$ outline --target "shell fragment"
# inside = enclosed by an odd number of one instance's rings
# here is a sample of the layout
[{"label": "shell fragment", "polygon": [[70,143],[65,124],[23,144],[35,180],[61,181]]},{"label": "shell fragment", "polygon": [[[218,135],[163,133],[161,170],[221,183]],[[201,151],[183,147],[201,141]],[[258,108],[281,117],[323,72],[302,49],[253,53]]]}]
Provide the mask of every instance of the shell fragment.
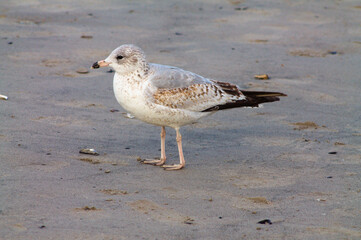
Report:
[{"label": "shell fragment", "polygon": [[78,152],[84,154],[88,154],[97,156],[100,154],[96,152],[95,149],[90,148],[88,149],[82,149]]},{"label": "shell fragment", "polygon": [[4,100],[8,100],[8,97],[4,95],[0,94],[0,99]]}]

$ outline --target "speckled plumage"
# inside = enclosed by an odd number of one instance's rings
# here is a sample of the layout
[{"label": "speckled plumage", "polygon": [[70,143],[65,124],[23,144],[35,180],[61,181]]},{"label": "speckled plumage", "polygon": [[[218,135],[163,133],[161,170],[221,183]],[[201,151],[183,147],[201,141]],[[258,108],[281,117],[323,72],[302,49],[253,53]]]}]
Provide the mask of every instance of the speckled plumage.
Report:
[{"label": "speckled plumage", "polygon": [[[134,45],[129,44],[120,46],[116,49],[104,60],[98,62],[93,65],[94,68],[105,66],[111,66],[115,71],[113,83],[115,96],[120,105],[127,111],[138,119],[154,125],[162,126],[162,153],[161,160],[147,160],[143,163],[150,163],[158,165],[163,165],[165,161],[164,139],[165,137],[165,126],[174,128],[177,132],[177,139],[181,163],[177,165],[164,165],[165,169],[172,170],[183,168],[185,163],[181,146],[181,137],[179,131],[180,127],[194,122],[201,118],[209,115],[217,110],[230,108],[247,106],[256,107],[263,102],[270,102],[279,100],[277,96],[285,96],[281,93],[251,92],[243,94],[239,87],[233,84],[208,79],[191,72],[175,67],[150,63],[147,62],[144,52],[138,47]],[[259,98],[258,93],[262,93]]]}]

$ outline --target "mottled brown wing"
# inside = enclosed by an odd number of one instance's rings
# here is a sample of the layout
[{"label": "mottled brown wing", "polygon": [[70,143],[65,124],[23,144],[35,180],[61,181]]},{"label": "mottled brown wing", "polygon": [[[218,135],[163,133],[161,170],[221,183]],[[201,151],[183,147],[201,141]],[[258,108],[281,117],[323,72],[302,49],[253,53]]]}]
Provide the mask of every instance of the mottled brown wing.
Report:
[{"label": "mottled brown wing", "polygon": [[201,112],[214,106],[225,104],[229,101],[232,101],[232,96],[225,93],[219,86],[212,84],[194,84],[187,87],[182,88],[164,89],[158,89],[153,95],[154,103],[172,108],[189,110],[192,111],[197,111]]}]

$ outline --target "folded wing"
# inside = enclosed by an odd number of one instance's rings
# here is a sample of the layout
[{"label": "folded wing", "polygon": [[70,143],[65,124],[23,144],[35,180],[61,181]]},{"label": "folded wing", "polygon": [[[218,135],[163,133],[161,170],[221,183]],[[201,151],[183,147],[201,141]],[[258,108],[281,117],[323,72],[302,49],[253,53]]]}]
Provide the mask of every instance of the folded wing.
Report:
[{"label": "folded wing", "polygon": [[274,92],[241,91],[238,86],[230,83],[211,80],[190,72],[174,67],[152,64],[153,71],[154,73],[150,79],[150,87],[149,92],[152,96],[153,103],[176,109],[181,109],[200,112],[208,112],[232,108],[239,107],[257,107],[260,103],[277,101],[279,100],[278,96],[286,96],[285,94]]}]

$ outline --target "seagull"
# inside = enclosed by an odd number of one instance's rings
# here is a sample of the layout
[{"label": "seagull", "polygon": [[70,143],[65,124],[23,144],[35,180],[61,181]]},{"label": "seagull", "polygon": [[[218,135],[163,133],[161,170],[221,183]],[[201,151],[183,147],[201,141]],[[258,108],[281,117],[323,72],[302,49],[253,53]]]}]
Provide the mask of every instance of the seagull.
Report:
[{"label": "seagull", "polygon": [[[160,159],[142,159],[141,163],[161,166],[166,170],[178,170],[184,168],[185,162],[182,147],[182,137],[179,130],[182,126],[190,124],[195,122],[201,118],[208,116],[220,110],[241,107],[257,107],[262,103],[278,101],[280,96],[286,96],[285,94],[277,92],[245,91],[240,89],[237,85],[231,83],[218,81],[203,77],[194,73],[176,67],[152,63],[147,62],[146,56],[142,49],[132,44],[124,44],[112,51],[108,57],[93,64],[91,68],[96,69],[109,66],[114,69],[115,73],[113,81],[114,94],[119,104],[128,112],[136,118],[147,123],[161,127],[161,155]],[[175,128],[180,164],[166,165],[165,140],[166,132],[165,127]]]}]

